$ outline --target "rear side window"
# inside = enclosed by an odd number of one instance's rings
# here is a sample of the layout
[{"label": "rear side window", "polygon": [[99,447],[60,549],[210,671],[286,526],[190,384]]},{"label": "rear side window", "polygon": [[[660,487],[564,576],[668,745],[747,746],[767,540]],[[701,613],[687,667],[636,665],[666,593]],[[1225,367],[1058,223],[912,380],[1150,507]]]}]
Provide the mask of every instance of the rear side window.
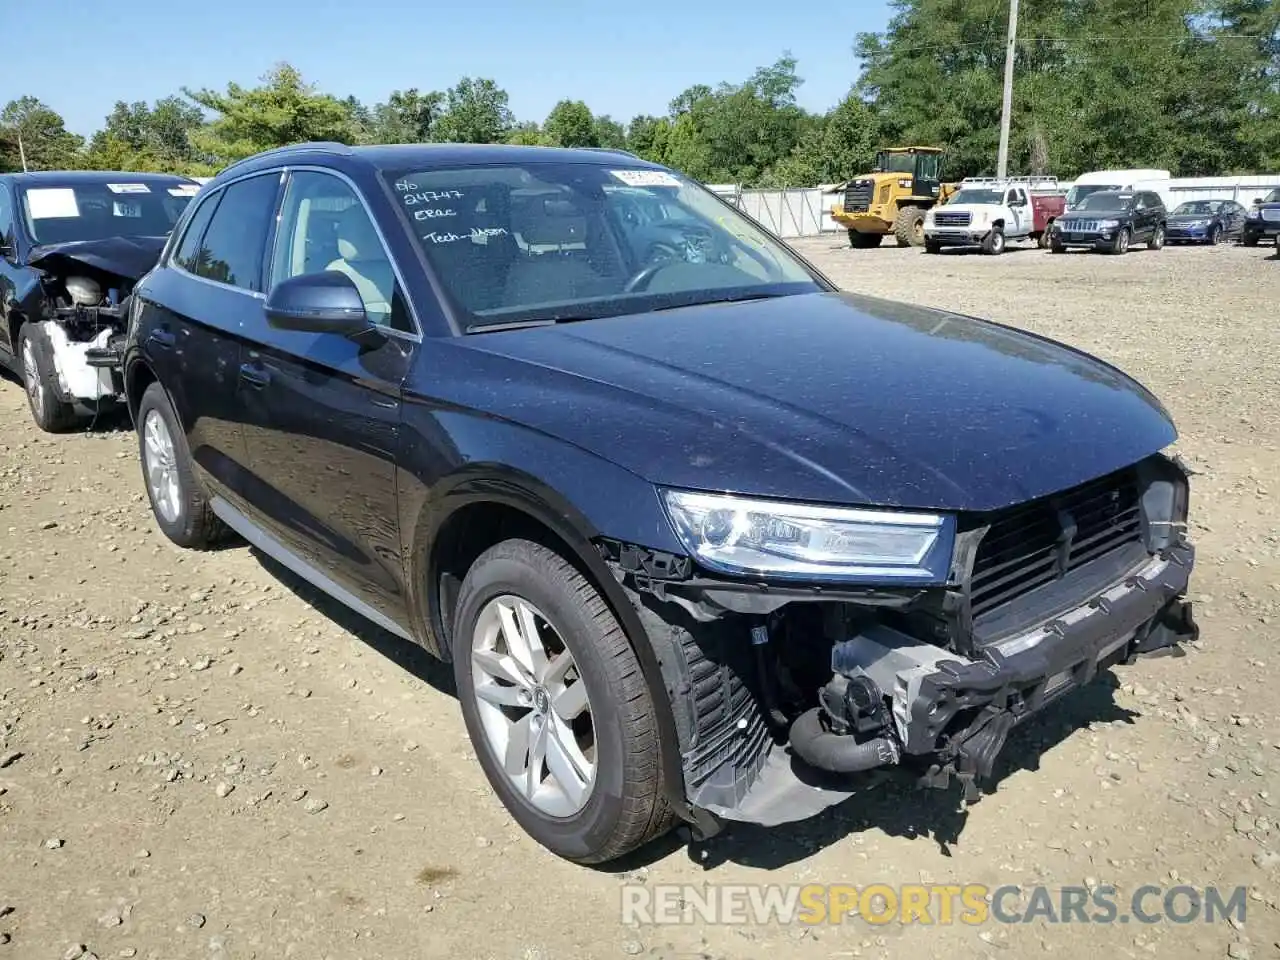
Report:
[{"label": "rear side window", "polygon": [[200,261],[201,241],[211,219],[222,197],[221,191],[202,200],[193,213],[173,259],[176,264],[186,271],[194,273]]},{"label": "rear side window", "polygon": [[[186,250],[179,250],[180,264],[195,275],[250,291],[263,292],[263,263],[266,240],[274,213],[280,175],[273,172],[236,182],[223,189],[222,196],[195,250],[189,252],[190,265],[180,260]],[[199,209],[193,222],[191,234],[205,211]],[[188,246],[185,237],[183,247]]]}]

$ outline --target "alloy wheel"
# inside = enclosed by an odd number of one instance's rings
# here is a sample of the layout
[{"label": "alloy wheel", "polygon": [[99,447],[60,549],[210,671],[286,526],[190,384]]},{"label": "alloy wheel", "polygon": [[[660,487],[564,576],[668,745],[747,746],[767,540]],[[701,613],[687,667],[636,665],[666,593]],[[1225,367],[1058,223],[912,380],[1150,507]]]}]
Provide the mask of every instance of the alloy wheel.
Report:
[{"label": "alloy wheel", "polygon": [[37,420],[43,420],[44,412],[44,395],[40,379],[39,370],[31,340],[28,338],[23,341],[22,358],[24,385]]},{"label": "alloy wheel", "polygon": [[177,471],[175,447],[167,423],[157,410],[151,408],[146,415],[143,428],[143,453],[147,483],[154,503],[162,518],[168,523],[175,523],[180,513],[181,505],[181,490]]},{"label": "alloy wheel", "polygon": [[477,712],[490,749],[515,790],[537,811],[552,817],[569,817],[580,811],[588,802],[595,782],[596,758],[594,728],[586,684],[570,651],[549,619],[528,601],[513,595],[502,595],[488,602],[477,617],[472,640],[472,676]]}]

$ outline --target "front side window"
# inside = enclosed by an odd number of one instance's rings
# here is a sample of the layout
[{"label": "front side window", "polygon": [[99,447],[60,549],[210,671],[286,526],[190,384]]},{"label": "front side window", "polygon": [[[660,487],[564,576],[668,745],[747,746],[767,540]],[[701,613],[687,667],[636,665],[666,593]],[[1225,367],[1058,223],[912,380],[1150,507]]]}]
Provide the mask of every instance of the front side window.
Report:
[{"label": "front side window", "polygon": [[826,288],[777,239],[750,222],[702,186],[668,170],[613,168],[592,163],[532,163],[525,165],[389,171],[385,174],[401,215],[466,328],[476,331],[495,324],[593,318],[704,303],[797,294]]},{"label": "front side window", "polygon": [[408,332],[414,330],[400,304],[392,264],[367,210],[353,189],[339,177],[315,171],[297,171],[290,176],[279,223],[272,263],[271,284],[296,276],[332,270],[343,273],[352,280],[360,294],[370,322]]},{"label": "front side window", "polygon": [[173,262],[188,272],[198,274],[202,259],[202,242],[204,234],[221,199],[224,191],[220,191],[203,198],[193,212],[182,235],[178,246],[173,255]]},{"label": "front side window", "polygon": [[939,165],[940,157],[935,154],[924,154],[918,156],[918,175],[924,179],[933,180],[938,178]]},{"label": "front side window", "polygon": [[122,176],[119,181],[101,182],[68,181],[64,183],[42,181],[38,186],[25,186],[20,193],[21,209],[29,235],[36,244],[43,244],[106,239],[113,237],[160,237],[169,234],[198,187],[179,181],[131,181]]},{"label": "front side window", "polygon": [[[197,246],[189,251],[186,236],[177,257],[181,266],[198,276],[253,292],[263,292],[262,269],[266,239],[274,212],[280,174],[273,172],[237,181],[222,189],[222,196]],[[203,209],[196,211],[196,218],[203,216]]]}]

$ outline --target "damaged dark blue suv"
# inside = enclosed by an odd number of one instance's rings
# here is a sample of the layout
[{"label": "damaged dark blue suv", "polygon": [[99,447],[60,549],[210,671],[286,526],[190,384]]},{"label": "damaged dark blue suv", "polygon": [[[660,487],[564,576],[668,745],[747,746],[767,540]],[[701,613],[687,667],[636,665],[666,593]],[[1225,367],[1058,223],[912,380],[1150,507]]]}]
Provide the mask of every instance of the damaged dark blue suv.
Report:
[{"label": "damaged dark blue suv", "polygon": [[1187,472],[1163,452],[1177,434],[1160,402],[1117,369],[1069,347],[978,319],[841,292],[779,240],[687,177],[622,152],[452,145],[354,148],[311,143],[262,154],[227,168],[193,202],[132,299],[125,386],[140,438],[142,471],[158,525],[176,544],[202,548],[233,532],[367,618],[453,663],[465,725],[492,786],[524,829],[552,851],[581,863],[612,860],[683,820],[704,836],[731,820],[776,824],[809,816],[850,795],[861,772],[890,764],[914,768],[926,784],[977,791],[1014,726],[1110,665],[1144,653],[1175,652],[1197,632],[1184,596],[1195,554],[1187,539]]}]

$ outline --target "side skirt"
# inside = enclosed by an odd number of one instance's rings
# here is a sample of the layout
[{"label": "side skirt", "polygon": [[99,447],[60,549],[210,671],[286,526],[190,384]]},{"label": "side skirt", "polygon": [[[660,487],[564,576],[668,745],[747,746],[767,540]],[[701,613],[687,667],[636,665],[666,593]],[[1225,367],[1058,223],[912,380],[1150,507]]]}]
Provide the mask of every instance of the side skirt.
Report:
[{"label": "side skirt", "polygon": [[417,642],[409,631],[352,594],[311,564],[294,553],[276,538],[259,528],[252,520],[221,497],[215,496],[210,500],[213,511],[224,523],[251,544],[327,595],[388,632],[411,642]]}]

